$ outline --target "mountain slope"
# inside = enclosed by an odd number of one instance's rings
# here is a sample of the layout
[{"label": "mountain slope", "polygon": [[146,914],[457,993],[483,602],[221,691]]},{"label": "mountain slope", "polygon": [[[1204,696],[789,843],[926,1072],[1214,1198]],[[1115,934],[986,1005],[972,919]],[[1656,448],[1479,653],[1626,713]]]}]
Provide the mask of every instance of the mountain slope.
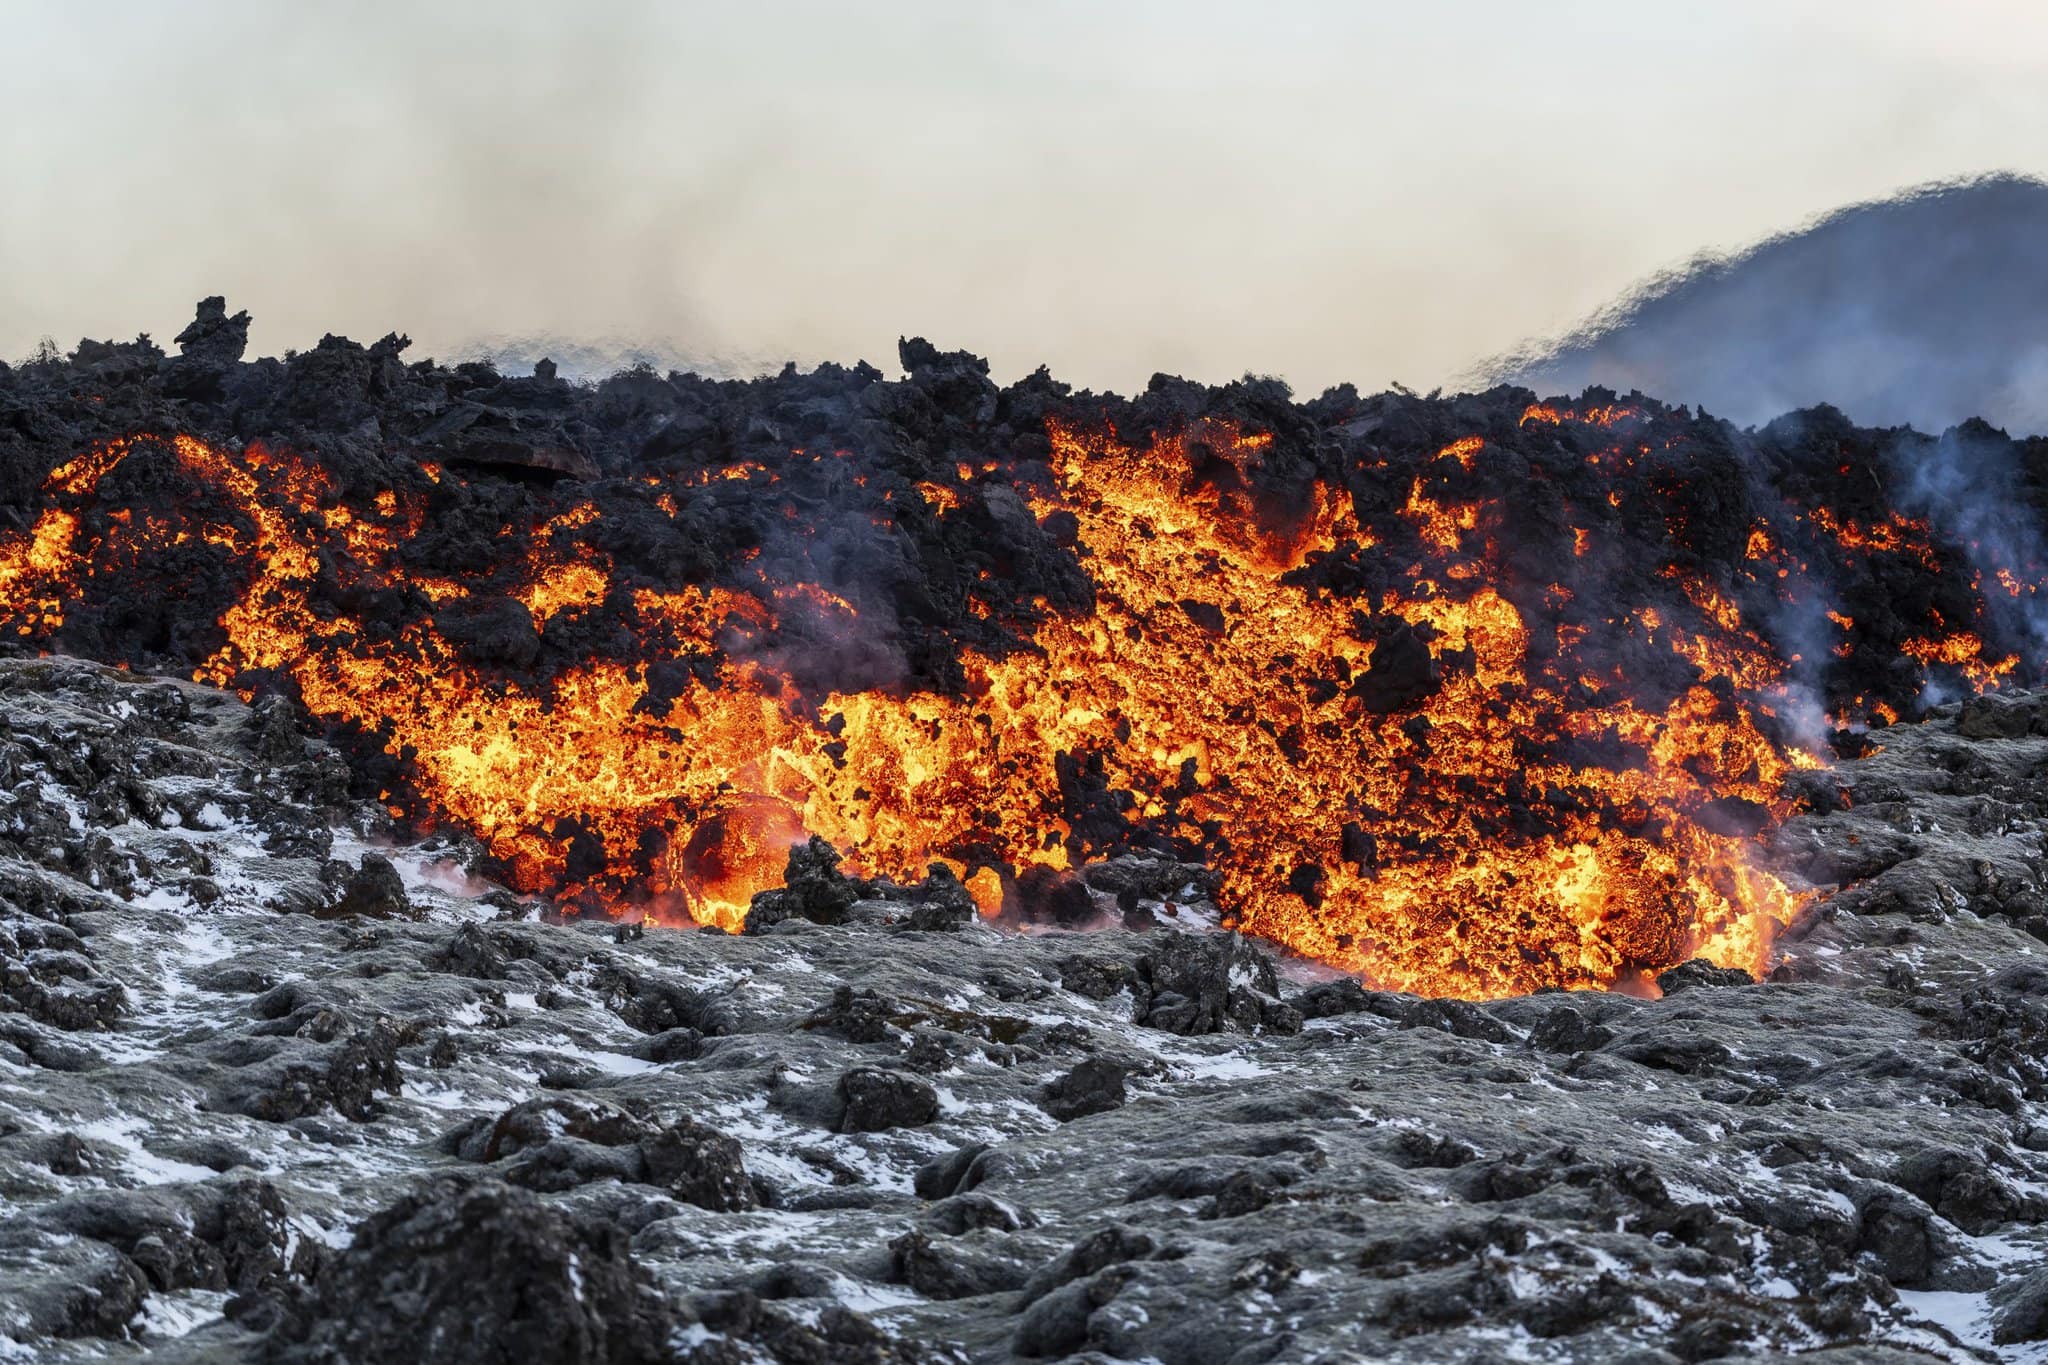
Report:
[{"label": "mountain slope", "polygon": [[1826,400],[1861,422],[1938,430],[1976,414],[2016,432],[2048,430],[2048,184],[2013,175],[1917,188],[1889,200],[1852,206],[1728,256],[1705,254],[1673,271],[1653,277],[1562,338],[1480,366],[1479,380],[1520,382],[1545,392],[1577,391],[1590,383],[1660,392],[1745,423],[1761,422],[1784,411]]}]

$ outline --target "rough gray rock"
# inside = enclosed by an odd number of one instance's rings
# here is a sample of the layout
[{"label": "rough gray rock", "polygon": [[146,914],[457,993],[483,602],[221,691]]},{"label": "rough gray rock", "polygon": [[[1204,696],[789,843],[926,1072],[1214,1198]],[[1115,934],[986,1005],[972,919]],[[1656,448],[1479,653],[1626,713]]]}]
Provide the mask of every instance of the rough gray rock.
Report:
[{"label": "rough gray rock", "polygon": [[370,852],[361,856],[359,868],[347,875],[340,898],[334,905],[321,911],[322,916],[341,919],[356,918],[387,918],[409,914],[411,907],[399,874],[387,858]]},{"label": "rough gray rock", "polygon": [[[1847,801],[1816,801],[1769,838],[1778,865],[1816,882],[1857,874],[1781,939],[1775,970],[1757,984],[1687,965],[1658,1000],[1582,993],[1490,1002],[1427,1001],[1375,990],[1218,933],[1004,932],[972,918],[944,935],[908,930],[917,895],[869,884],[834,925],[799,914],[744,937],[574,922],[463,883],[459,845],[397,843],[375,810],[334,806],[327,752],[221,694],[58,661],[0,662],[0,753],[32,791],[0,814],[0,950],[13,982],[119,998],[115,1009],[42,1009],[10,988],[0,1022],[0,1333],[33,1359],[493,1358],[884,1361],[1039,1358],[1448,1362],[1481,1359],[1965,1360],[2027,1350],[2038,1333],[2048,1142],[2048,946],[2041,940],[2048,736],[1961,734],[1960,709],[1884,732],[1882,750],[1827,774]],[[330,860],[355,869],[374,848],[402,884],[409,915],[328,920]],[[1160,918],[1196,881],[1185,866],[1126,862],[1078,881]],[[111,773],[127,795],[94,804]]]},{"label": "rough gray rock", "polygon": [[281,1362],[347,1361],[352,1365],[467,1365],[547,1360],[573,1365],[648,1365],[669,1359],[674,1312],[652,1279],[632,1257],[625,1232],[598,1219],[566,1213],[523,1191],[494,1184],[468,1185],[443,1179],[404,1196],[357,1226],[350,1247],[330,1259],[271,1336],[265,1355]]},{"label": "rough gray rock", "polygon": [[1720,967],[1703,959],[1694,959],[1657,975],[1656,982],[1661,992],[1667,997],[1688,989],[1733,987],[1753,985],[1755,980],[1748,972],[1738,967]]},{"label": "rough gray rock", "polygon": [[1053,1117],[1063,1122],[1119,1108],[1126,1102],[1126,1068],[1106,1058],[1090,1058],[1043,1086],[1039,1093],[1039,1102]]},{"label": "rough gray rock", "polygon": [[842,1074],[837,1085],[843,1109],[840,1126],[842,1132],[865,1133],[925,1125],[939,1114],[939,1102],[935,1089],[926,1081],[903,1073],[875,1067],[857,1067]]}]

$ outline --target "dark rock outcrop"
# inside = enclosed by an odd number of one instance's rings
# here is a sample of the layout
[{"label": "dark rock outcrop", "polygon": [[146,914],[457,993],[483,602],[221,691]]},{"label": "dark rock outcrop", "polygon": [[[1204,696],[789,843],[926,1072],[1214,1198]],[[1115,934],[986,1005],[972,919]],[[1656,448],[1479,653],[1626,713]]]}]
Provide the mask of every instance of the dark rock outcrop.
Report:
[{"label": "dark rock outcrop", "polygon": [[635,1262],[624,1232],[596,1220],[555,1211],[528,1192],[490,1182],[470,1183],[442,1179],[407,1195],[360,1224],[349,1247],[329,1260],[277,1331],[268,1357],[282,1362],[346,1360],[355,1365],[439,1365],[546,1360],[583,1365],[634,1365],[671,1360],[672,1311],[646,1271]]}]

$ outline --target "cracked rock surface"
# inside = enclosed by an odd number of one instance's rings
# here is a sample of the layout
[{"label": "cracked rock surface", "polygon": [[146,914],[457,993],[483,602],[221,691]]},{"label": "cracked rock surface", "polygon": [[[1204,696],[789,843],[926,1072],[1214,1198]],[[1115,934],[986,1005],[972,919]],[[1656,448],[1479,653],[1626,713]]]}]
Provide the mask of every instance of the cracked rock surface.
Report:
[{"label": "cracked rock surface", "polygon": [[914,1361],[1067,1358],[1172,1362],[2041,1359],[2048,1334],[2048,907],[2039,830],[2048,801],[2048,703],[2029,696],[1974,702],[1880,734],[1870,756],[1797,779],[1804,812],[1770,836],[1778,865],[1833,894],[1787,935],[1768,981],[1691,965],[1665,975],[1662,1000],[1574,993],[1475,1004],[1378,993],[1217,932],[1201,891],[1124,875],[1151,929],[1007,934],[961,914],[957,883],[876,890],[804,849],[744,936],[560,921],[472,877],[461,841],[403,842],[346,796],[346,771],[277,707],[56,658],[0,662],[0,1359],[219,1361]]}]

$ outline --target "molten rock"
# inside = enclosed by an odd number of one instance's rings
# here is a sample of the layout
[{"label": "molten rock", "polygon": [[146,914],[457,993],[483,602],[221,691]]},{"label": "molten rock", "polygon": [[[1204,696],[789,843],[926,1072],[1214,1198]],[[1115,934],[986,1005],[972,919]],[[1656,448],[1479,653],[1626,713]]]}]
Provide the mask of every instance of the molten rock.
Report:
[{"label": "molten rock", "polygon": [[[918,892],[869,876],[837,925],[795,916],[754,936],[616,927],[479,879],[470,842],[396,828],[385,805],[337,798],[328,744],[290,745],[232,694],[56,658],[0,660],[0,1191],[0,1351],[40,1360],[481,1359],[994,1359],[1016,1350],[1134,1359],[1461,1361],[1521,1342],[1567,1359],[1990,1352],[2040,1331],[2039,1285],[2015,1270],[2048,1255],[2048,970],[2041,967],[2048,734],[1977,735],[1958,704],[1883,730],[1755,841],[1758,864],[1791,889],[1831,889],[1778,940],[1753,985],[1689,964],[1676,942],[1642,954],[1629,993],[1565,990],[1481,1001],[1422,996],[1346,977],[1223,931],[1185,849],[1072,868],[1089,897],[1175,927],[1132,933],[1106,912],[1086,932],[976,918],[945,934],[905,931]],[[411,889],[408,916],[323,920],[334,879],[374,846]],[[1044,1106],[1114,1093],[1092,1056],[1121,1069],[1125,1103],[1061,1124]],[[1078,759],[1063,771],[1081,809],[1108,792]],[[1395,882],[1393,842],[1350,851]],[[966,858],[963,886],[1002,895]],[[1678,972],[1658,999],[1650,964]],[[1409,738],[1443,749],[1445,725]]]},{"label": "molten rock", "polygon": [[[1693,410],[1591,389],[1573,401],[1506,387],[1448,399],[1336,389],[1304,402],[1270,379],[1209,388],[1162,376],[1134,399],[1076,393],[1042,372],[999,388],[980,359],[906,338],[900,379],[832,364],[742,383],[633,371],[594,385],[402,359],[407,341],[330,338],[282,361],[242,359],[247,319],[210,299],[169,358],[144,337],[0,371],[0,638],[289,700],[350,759],[338,772],[409,827],[458,830],[475,844],[466,867],[580,910],[736,931],[879,917],[912,932],[958,929],[970,914],[1063,925],[1222,919],[1244,932],[1402,991],[1467,998],[1644,980],[1696,957],[1758,973],[1801,898],[1760,856],[1760,840],[1795,811],[1783,779],[1824,759],[1824,734],[1920,713],[1940,698],[2040,680],[2047,463],[2033,447],[1976,422],[1937,436],[1857,428],[1823,407],[1747,432]],[[1207,868],[1206,884],[1162,897],[1087,875],[1119,858]],[[375,868],[332,888],[338,914],[397,918],[406,902]],[[242,815],[173,793],[135,817],[190,830]],[[1178,990],[1166,1013],[1204,1030],[1229,1011]],[[298,736],[265,719],[263,754],[291,767]],[[99,886],[121,882],[103,847],[80,849]],[[93,781],[93,802],[134,806],[122,783]],[[909,892],[936,862],[948,891]],[[63,819],[25,794],[18,819]],[[333,806],[336,767],[311,790]],[[2019,722],[1983,709],[1971,728]]]}]

